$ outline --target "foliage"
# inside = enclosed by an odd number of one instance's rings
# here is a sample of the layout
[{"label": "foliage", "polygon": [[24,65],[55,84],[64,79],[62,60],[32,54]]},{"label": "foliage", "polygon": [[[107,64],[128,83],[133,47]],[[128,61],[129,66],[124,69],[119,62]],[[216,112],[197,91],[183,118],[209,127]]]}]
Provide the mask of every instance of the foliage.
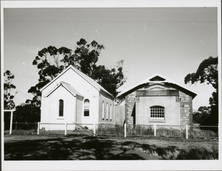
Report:
[{"label": "foliage", "polygon": [[201,147],[193,147],[186,149],[181,149],[180,153],[178,154],[177,159],[188,160],[192,160],[197,159],[195,160],[206,159],[210,160],[215,159],[213,160],[218,159],[219,155],[218,157],[218,147],[212,146],[212,149],[210,150],[205,149],[207,148]]},{"label": "foliage", "polygon": [[215,88],[215,92],[212,93],[212,97],[209,98],[209,102],[211,106],[211,114],[208,118],[204,124],[206,125],[210,125],[210,124],[214,125],[218,125],[218,57],[209,57],[209,58],[202,61],[199,66],[196,72],[187,74],[185,78],[184,79],[185,84],[189,83],[193,84],[197,82],[210,84]]},{"label": "foliage", "polygon": [[13,100],[14,99],[14,95],[11,94],[12,89],[15,89],[16,87],[15,85],[11,83],[14,78],[14,75],[8,70],[7,69],[4,73],[4,109],[13,109],[15,106],[15,104]]},{"label": "foliage", "polygon": [[202,61],[199,66],[196,72],[197,73],[191,73],[187,74],[187,75],[184,80],[185,82],[185,84],[190,83],[194,84],[196,82],[204,83],[205,81],[207,84],[211,84],[215,89],[217,91],[213,93],[211,98],[210,99],[210,104],[213,105],[217,105],[218,103],[218,57],[209,57],[209,58]]},{"label": "foliage", "polygon": [[98,127],[97,131],[96,129],[96,134],[99,135],[103,135],[118,137],[122,137],[123,135],[123,126],[118,125],[112,126],[114,125],[109,125],[99,124]]},{"label": "foliage", "polygon": [[117,62],[116,66],[110,69],[106,69],[105,66],[102,65],[96,66],[94,72],[93,70],[92,78],[96,81],[112,94],[115,98],[119,92],[117,90],[119,87],[125,83],[126,79],[124,76],[123,71],[123,60],[121,60]]},{"label": "foliage", "polygon": [[37,106],[40,106],[41,94],[40,89],[53,79],[62,71],[70,65],[71,65],[78,69],[96,81],[108,91],[115,96],[118,94],[117,89],[125,82],[125,78],[123,72],[123,61],[119,61],[116,66],[109,69],[105,68],[105,66],[101,65],[97,65],[98,60],[101,52],[105,47],[94,40],[89,44],[85,39],[81,38],[77,43],[76,49],[73,52],[71,49],[64,47],[57,48],[53,46],[50,46],[39,51],[32,64],[37,66],[39,77],[38,83],[30,88],[28,92],[34,95],[34,100]]},{"label": "foliage", "polygon": [[34,123],[35,122],[39,122],[40,120],[40,108],[34,104],[30,103],[23,103],[23,104],[16,106],[16,110],[15,113],[14,118],[13,118],[15,122],[30,122]]},{"label": "foliage", "polygon": [[202,124],[203,123],[207,120],[210,115],[211,111],[211,107],[210,107],[203,106],[199,107],[198,111],[193,113],[193,122],[196,123]]},{"label": "foliage", "polygon": [[154,135],[154,131],[151,126],[145,126],[139,125],[135,125],[134,128],[128,128],[127,131],[127,136],[143,136]]},{"label": "foliage", "polygon": [[214,139],[218,137],[218,134],[210,130],[204,130],[200,129],[196,128],[198,129],[190,129],[189,132],[189,138],[196,139],[202,138],[203,139],[209,139],[207,140],[211,139]]},{"label": "foliage", "polygon": [[172,129],[162,128],[158,128],[156,132],[156,135],[162,137],[160,136],[167,137],[185,137],[183,132],[180,131],[182,130],[176,129]]}]

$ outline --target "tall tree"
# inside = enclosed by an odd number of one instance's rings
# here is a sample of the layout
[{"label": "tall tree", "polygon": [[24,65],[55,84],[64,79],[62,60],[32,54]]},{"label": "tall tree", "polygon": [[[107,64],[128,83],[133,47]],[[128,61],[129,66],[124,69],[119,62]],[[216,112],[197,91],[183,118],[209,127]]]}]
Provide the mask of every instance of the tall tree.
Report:
[{"label": "tall tree", "polygon": [[64,65],[61,65],[61,60],[70,56],[72,52],[72,50],[65,47],[57,48],[53,46],[48,46],[50,47],[44,48],[38,52],[38,54],[33,61],[32,64],[37,66],[39,77],[38,81],[39,81],[36,85],[32,86],[28,91],[28,93],[32,93],[34,97],[33,98],[31,102],[36,106],[40,106],[40,100],[41,94],[40,89],[49,82],[55,77],[64,69]]},{"label": "tall tree", "polygon": [[[208,117],[208,124],[210,124],[217,125],[218,123],[218,57],[209,57],[209,58],[202,61],[199,66],[196,72],[187,74],[184,80],[185,84],[190,83],[194,84],[195,83],[197,82],[211,84],[214,89],[215,87],[215,91],[212,93],[212,97],[209,98],[209,103],[211,106],[211,115],[209,119]],[[206,122],[205,124],[207,124]]]},{"label": "tall tree", "polygon": [[14,95],[12,95],[12,90],[16,88],[16,87],[13,83],[12,85],[13,78],[14,80],[14,75],[8,70],[7,69],[4,73],[4,109],[13,109],[15,106],[15,104],[13,100],[14,99]]},{"label": "tall tree", "polygon": [[125,83],[126,79],[123,72],[123,60],[121,60],[116,63],[116,66],[115,66],[110,69],[106,69],[105,66],[101,65],[96,67],[93,73],[92,78],[95,80],[107,90],[115,97],[116,97],[119,92],[117,90],[119,87]]},{"label": "tall tree", "polygon": [[117,89],[120,86],[125,82],[125,78],[123,72],[123,61],[117,62],[117,65],[110,69],[105,68],[105,66],[95,64],[98,62],[99,56],[101,52],[105,47],[94,40],[89,44],[85,39],[81,38],[76,44],[76,48],[73,52],[71,49],[65,47],[57,48],[53,46],[50,46],[39,51],[32,64],[37,66],[38,70],[39,78],[38,83],[30,88],[28,92],[33,94],[34,98],[32,99],[32,103],[34,103],[38,106],[40,106],[40,100],[41,94],[40,89],[49,82],[55,77],[63,70],[70,65],[75,67],[96,81],[108,91],[115,96],[118,94]]}]

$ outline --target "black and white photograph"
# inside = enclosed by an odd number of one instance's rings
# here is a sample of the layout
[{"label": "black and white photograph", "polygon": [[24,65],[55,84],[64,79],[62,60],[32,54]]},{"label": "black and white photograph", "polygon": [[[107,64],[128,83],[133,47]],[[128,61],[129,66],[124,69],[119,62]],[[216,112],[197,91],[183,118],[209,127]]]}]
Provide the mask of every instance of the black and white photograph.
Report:
[{"label": "black and white photograph", "polygon": [[221,116],[221,12],[220,0],[206,1],[174,1],[170,0],[146,1],[93,1],[1,1],[1,72],[2,76],[1,111],[1,146],[2,170],[164,170],[175,169],[196,170],[201,169],[214,170],[222,169],[220,152]]}]

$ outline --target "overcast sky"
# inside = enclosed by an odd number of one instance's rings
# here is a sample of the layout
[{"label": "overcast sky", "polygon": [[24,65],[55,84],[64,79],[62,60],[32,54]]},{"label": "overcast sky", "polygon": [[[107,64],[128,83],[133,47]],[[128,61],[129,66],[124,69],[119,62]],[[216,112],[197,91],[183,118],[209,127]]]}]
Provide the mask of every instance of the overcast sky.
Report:
[{"label": "overcast sky", "polygon": [[4,71],[9,70],[16,76],[13,82],[17,87],[17,93],[15,97],[16,104],[20,104],[33,95],[27,93],[28,89],[37,83],[38,77],[36,66],[32,66],[32,61],[41,49],[50,45],[58,47],[64,46],[68,48],[75,49],[76,43],[81,37],[90,42],[95,39],[98,43],[105,45],[105,48],[100,55],[98,63],[109,67],[113,66],[118,61],[124,59],[124,69],[127,80],[125,84],[120,90],[124,90],[154,74],[158,73],[198,93],[193,102],[194,110],[200,106],[209,104],[209,98],[214,89],[204,84],[188,85],[184,85],[184,77],[191,72],[195,72],[202,61],[210,56],[214,57],[218,56],[217,31],[217,8],[211,7],[185,8],[151,8],[145,7],[143,8],[69,8],[59,9],[53,8],[49,9],[37,8],[26,9],[18,8],[4,9]]}]

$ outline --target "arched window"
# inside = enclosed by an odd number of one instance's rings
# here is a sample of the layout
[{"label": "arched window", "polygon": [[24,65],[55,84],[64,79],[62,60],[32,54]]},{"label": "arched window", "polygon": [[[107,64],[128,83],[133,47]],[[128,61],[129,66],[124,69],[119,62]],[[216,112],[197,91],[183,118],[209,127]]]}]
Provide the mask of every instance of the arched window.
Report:
[{"label": "arched window", "polygon": [[112,120],[112,104],[110,104],[110,120]]},{"label": "arched window", "polygon": [[105,105],[103,100],[102,105],[102,119],[104,119],[105,111]]},{"label": "arched window", "polygon": [[64,102],[61,98],[59,101],[59,117],[63,117],[64,115]]},{"label": "arched window", "polygon": [[109,117],[109,108],[108,110],[109,106],[107,101],[106,108],[106,117],[107,121]]},{"label": "arched window", "polygon": [[85,99],[84,102],[84,116],[88,117],[90,114],[90,109],[89,111],[90,107],[90,101],[87,99]]},{"label": "arched window", "polygon": [[150,118],[153,119],[164,119],[165,117],[165,108],[162,106],[151,106],[150,109]]}]

